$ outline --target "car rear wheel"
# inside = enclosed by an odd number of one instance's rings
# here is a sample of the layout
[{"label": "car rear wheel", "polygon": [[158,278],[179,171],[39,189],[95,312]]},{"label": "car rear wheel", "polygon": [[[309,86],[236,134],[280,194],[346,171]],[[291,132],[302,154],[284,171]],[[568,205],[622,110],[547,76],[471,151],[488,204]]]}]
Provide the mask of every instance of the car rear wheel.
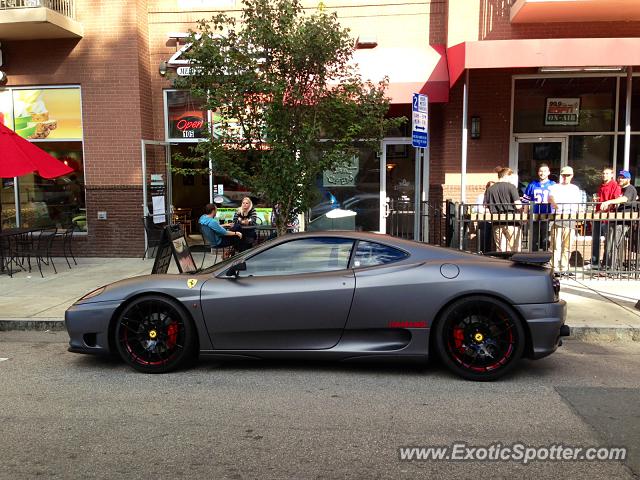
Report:
[{"label": "car rear wheel", "polygon": [[459,300],[448,306],[441,316],[435,330],[437,351],[444,364],[455,373],[466,379],[478,381],[488,381],[498,379],[512,370],[524,353],[525,335],[521,322],[513,309],[502,302],[493,298],[480,296],[474,296]]},{"label": "car rear wheel", "polygon": [[195,346],[195,328],[182,307],[176,301],[160,296],[145,296],[134,300],[125,307],[118,317],[115,330],[115,342],[119,353],[125,362],[137,370],[147,373],[164,373],[183,366],[193,358]]}]

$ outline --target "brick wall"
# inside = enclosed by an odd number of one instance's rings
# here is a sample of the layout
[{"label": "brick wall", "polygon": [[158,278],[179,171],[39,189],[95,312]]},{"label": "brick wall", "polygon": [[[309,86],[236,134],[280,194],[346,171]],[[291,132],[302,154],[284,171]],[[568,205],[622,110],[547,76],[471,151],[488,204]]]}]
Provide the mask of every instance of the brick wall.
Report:
[{"label": "brick wall", "polygon": [[507,1],[501,0],[484,0],[479,3],[479,32],[478,39],[483,40],[521,39],[534,38],[545,38],[622,37],[635,37],[640,36],[640,22],[581,22],[514,24],[510,24],[510,7]]},{"label": "brick wall", "polygon": [[[3,41],[2,47],[7,61],[4,67],[9,77],[8,86],[40,86],[73,84],[81,86],[84,146],[84,171],[89,234],[76,240],[78,253],[88,255],[137,255],[145,235],[140,221],[134,222],[131,218],[134,214],[138,220],[141,215],[141,165],[140,138],[153,136],[150,64],[148,50],[147,1],[95,0],[77,3],[77,19],[84,26],[84,38],[77,40],[64,39],[21,41]],[[108,211],[108,221],[96,221],[97,209]],[[126,242],[118,241],[124,237]]]},{"label": "brick wall", "polygon": [[[481,123],[481,137],[477,139],[468,138],[467,161],[467,181],[466,196],[467,202],[474,202],[478,194],[483,192],[487,180],[493,178],[494,168],[499,165],[509,166],[510,109],[511,95],[511,76],[516,72],[509,70],[471,70],[470,74],[469,87],[469,129],[471,116],[479,116]],[[460,200],[460,191],[463,81],[459,81],[451,90],[449,104],[432,110],[431,124],[432,140],[431,166],[430,173],[432,189],[439,185],[444,199]]]}]

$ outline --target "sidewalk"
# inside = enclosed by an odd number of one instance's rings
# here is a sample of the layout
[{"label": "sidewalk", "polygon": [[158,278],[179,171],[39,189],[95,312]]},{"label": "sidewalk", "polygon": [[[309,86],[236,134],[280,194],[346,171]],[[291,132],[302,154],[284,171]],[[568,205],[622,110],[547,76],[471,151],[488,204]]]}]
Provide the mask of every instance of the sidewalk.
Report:
[{"label": "sidewalk", "polygon": [[[28,329],[47,330],[63,330],[64,311],[82,295],[105,284],[121,279],[150,273],[153,265],[153,259],[142,260],[138,258],[77,258],[78,264],[69,269],[63,259],[54,259],[59,273],[54,275],[52,267],[43,267],[44,278],[41,278],[37,269],[32,273],[18,272],[12,279],[7,275],[0,275],[0,330],[24,330]],[[571,327],[572,337],[592,341],[640,341],[640,281],[584,280],[562,279],[561,298],[568,302],[567,324]],[[173,262],[168,273],[178,273]]]}]

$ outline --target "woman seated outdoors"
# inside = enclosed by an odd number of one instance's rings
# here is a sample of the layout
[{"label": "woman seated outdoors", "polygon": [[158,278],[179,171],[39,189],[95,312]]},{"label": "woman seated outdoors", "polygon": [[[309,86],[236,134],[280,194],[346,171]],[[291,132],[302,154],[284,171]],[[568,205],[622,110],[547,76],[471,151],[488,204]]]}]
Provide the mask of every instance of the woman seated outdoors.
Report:
[{"label": "woman seated outdoors", "polygon": [[200,229],[204,240],[210,245],[215,248],[231,246],[237,249],[239,242],[242,238],[242,232],[238,231],[228,230],[221,226],[217,219],[215,217],[217,213],[217,209],[216,205],[210,203],[205,206],[205,214],[202,215],[199,220]]},{"label": "woman seated outdoors", "polygon": [[237,250],[241,252],[251,248],[254,244],[257,237],[255,228],[257,225],[257,214],[250,198],[244,197],[240,206],[234,214],[233,221],[232,231],[242,232],[242,237],[237,246]]}]

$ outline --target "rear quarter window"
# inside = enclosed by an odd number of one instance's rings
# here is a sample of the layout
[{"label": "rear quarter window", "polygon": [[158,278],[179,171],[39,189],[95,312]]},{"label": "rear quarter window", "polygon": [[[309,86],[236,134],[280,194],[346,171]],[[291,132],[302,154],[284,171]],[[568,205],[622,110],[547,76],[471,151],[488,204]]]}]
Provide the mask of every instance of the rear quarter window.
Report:
[{"label": "rear quarter window", "polygon": [[353,268],[360,268],[386,264],[396,262],[404,259],[408,257],[408,253],[390,246],[379,244],[374,242],[360,241],[356,250],[353,263]]}]

